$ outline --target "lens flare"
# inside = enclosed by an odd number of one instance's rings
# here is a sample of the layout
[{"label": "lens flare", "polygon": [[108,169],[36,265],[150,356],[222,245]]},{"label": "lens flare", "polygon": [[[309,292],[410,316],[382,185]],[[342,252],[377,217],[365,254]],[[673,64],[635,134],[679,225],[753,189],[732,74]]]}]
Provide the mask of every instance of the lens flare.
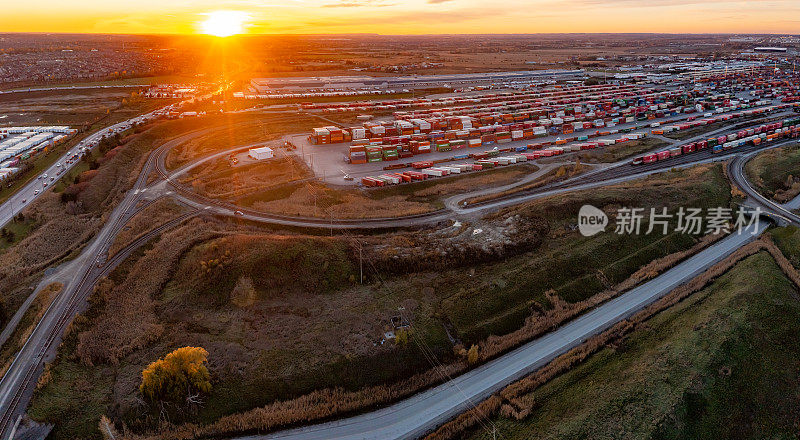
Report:
[{"label": "lens flare", "polygon": [[239,11],[216,11],[205,14],[207,19],[199,23],[201,33],[212,35],[219,37],[226,37],[243,33],[245,25],[249,17],[246,13]]}]

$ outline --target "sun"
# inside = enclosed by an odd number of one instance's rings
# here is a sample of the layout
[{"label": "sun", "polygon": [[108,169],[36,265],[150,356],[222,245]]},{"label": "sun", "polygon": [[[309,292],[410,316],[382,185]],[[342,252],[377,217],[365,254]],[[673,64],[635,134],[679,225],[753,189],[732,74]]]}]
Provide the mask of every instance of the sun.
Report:
[{"label": "sun", "polygon": [[202,33],[212,35],[219,37],[226,37],[242,33],[244,32],[244,27],[249,17],[245,12],[237,11],[215,11],[204,14],[208,18],[198,24]]}]

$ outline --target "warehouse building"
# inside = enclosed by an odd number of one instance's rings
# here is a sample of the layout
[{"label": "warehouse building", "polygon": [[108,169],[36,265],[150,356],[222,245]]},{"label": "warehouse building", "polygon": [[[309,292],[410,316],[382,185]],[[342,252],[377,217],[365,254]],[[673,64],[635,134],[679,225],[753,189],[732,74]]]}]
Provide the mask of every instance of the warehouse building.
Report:
[{"label": "warehouse building", "polygon": [[787,52],[787,48],[783,47],[755,47],[753,50],[756,52],[777,53],[785,53]]},{"label": "warehouse building", "polygon": [[372,88],[385,89],[406,89],[415,88],[438,87],[445,85],[462,87],[462,86],[499,83],[551,80],[561,81],[585,78],[585,71],[581,69],[574,70],[545,70],[498,72],[466,74],[392,76],[388,77],[358,76],[312,77],[252,78],[249,88],[249,93],[263,94],[276,91],[331,90],[355,90]]}]

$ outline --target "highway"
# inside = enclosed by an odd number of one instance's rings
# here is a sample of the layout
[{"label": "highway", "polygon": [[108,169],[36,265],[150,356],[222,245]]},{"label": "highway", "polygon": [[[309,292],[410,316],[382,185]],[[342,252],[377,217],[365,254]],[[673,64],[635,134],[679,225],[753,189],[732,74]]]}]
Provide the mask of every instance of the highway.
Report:
[{"label": "highway", "polygon": [[[0,430],[5,438],[17,417],[24,411],[45,360],[52,356],[65,327],[84,304],[96,280],[109,271],[134,249],[159,233],[202,211],[265,223],[317,229],[362,229],[412,227],[451,219],[456,215],[483,212],[541,197],[633,179],[672,168],[728,158],[753,151],[743,148],[716,155],[695,153],[645,166],[634,166],[622,163],[568,181],[479,205],[457,206],[456,211],[446,209],[432,213],[396,218],[361,220],[303,218],[265,214],[199,196],[176,182],[165,168],[165,156],[174,147],[206,133],[210,129],[201,129],[165,142],[150,154],[134,185],[120,204],[114,209],[105,225],[78,257],[45,281],[63,281],[65,290],[51,304],[0,382]],[[731,235],[663,274],[558,329],[452,381],[378,411],[339,421],[273,434],[268,438],[402,438],[422,435],[474,403],[539,367],[588,338],[656,300],[677,286],[691,279],[753,238],[749,235]],[[136,240],[106,262],[104,257],[117,234],[129,219],[155,199],[168,195],[195,209]],[[152,171],[157,171],[162,179],[148,186],[147,179]],[[760,233],[767,227],[763,223],[755,233]],[[188,168],[182,167],[178,172],[183,173]]]},{"label": "highway", "polygon": [[[512,383],[540,368],[559,356],[648,306],[674,289],[699,275],[760,235],[769,226],[765,221],[749,226],[742,234],[733,233],[646,283],[640,285],[549,333],[479,367],[436,387],[379,410],[345,419],[263,435],[239,437],[238,440],[272,439],[296,440],[349,439],[396,439],[417,438],[422,436]],[[748,196],[759,200],[762,207],[767,213],[784,215],[791,224],[800,225],[800,218],[789,210],[800,206],[800,195],[785,205],[779,205],[764,198],[751,187],[742,171],[745,164],[756,152],[736,156],[729,166],[734,180]]]},{"label": "highway", "polygon": [[157,227],[129,244],[106,261],[108,250],[118,233],[133,216],[160,197],[158,193],[148,192],[147,179],[154,168],[155,160],[160,149],[167,149],[187,140],[192,135],[185,135],[165,143],[150,155],[135,183],[118,206],[113,210],[100,232],[94,237],[77,258],[60,267],[56,274],[46,277],[38,286],[37,290],[52,282],[61,282],[65,287],[47,309],[0,381],[0,433],[4,440],[18,417],[24,412],[45,361],[52,357],[63,333],[72,318],[82,309],[97,280],[108,273],[141,245],[197,213],[193,210]]},{"label": "highway", "polygon": [[[784,206],[766,198],[752,187],[744,172],[744,168],[747,162],[755,156],[759,151],[755,151],[739,155],[728,163],[728,174],[733,182],[748,196],[748,201],[752,208],[758,207],[769,215],[774,215],[780,220],[786,223],[800,224],[800,217],[791,211],[791,207]],[[779,147],[780,144],[768,147],[768,149]]]},{"label": "highway", "polygon": [[732,234],[655,278],[600,306],[563,326],[473,370],[468,371],[448,382],[382,409],[350,418],[259,436],[238,437],[239,440],[271,439],[290,439],[294,440],[351,439],[408,439],[422,436],[513,382],[522,378],[595,335],[600,333],[659,299],[675,288],[699,275],[763,232],[768,225],[762,222],[758,228],[753,227],[743,235]]},{"label": "highway", "polygon": [[80,156],[82,147],[95,147],[104,135],[109,134],[109,129],[113,132],[120,131],[134,123],[149,120],[154,117],[155,111],[150,113],[116,123],[95,132],[87,136],[62,155],[57,161],[20,189],[0,206],[0,226],[5,225],[16,215],[27,207],[37,198],[44,193],[47,188],[42,185],[46,182],[50,185],[60,178],[59,171],[63,170],[64,173],[76,166],[79,160],[75,160],[67,164],[68,159],[76,154]]}]

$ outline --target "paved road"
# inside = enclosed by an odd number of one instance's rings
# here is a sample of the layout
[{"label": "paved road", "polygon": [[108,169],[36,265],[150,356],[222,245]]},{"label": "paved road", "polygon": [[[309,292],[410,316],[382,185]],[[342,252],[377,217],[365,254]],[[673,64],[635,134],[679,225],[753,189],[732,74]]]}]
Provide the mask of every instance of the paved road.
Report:
[{"label": "paved road", "polygon": [[[36,199],[44,193],[46,189],[43,185],[44,181],[51,185],[55,182],[50,180],[54,176],[56,181],[59,177],[57,173],[63,169],[65,173],[80,162],[76,160],[69,164],[65,161],[74,155],[81,155],[80,148],[96,145],[104,135],[109,134],[109,129],[113,132],[128,127],[134,122],[144,121],[154,118],[153,112],[137,117],[108,126],[89,135],[72,147],[59,159],[47,169],[40,173],[37,177],[21,188],[5,202],[0,207],[0,226],[4,225]],[[61,167],[56,166],[61,163]]]},{"label": "paved road", "polygon": [[[602,305],[548,334],[528,343],[513,351],[441,385],[385,408],[351,418],[259,436],[240,437],[240,440],[277,439],[315,440],[320,439],[395,439],[420,437],[515,381],[542,367],[555,358],[656,301],[677,287],[696,277],[762,233],[769,226],[764,221],[745,230],[743,234],[732,234],[655,278]],[[800,206],[800,196],[783,206],[764,198],[753,190],[742,171],[745,164],[756,152],[737,156],[731,163],[732,177],[748,195],[757,199],[766,211],[782,215],[793,224],[800,225],[800,218],[789,210]]]},{"label": "paved road", "polygon": [[[731,236],[646,284],[639,287],[553,332],[450,382],[382,410],[345,420],[274,434],[273,437],[300,438],[396,438],[420,435],[465,409],[471,401],[480,400],[510,382],[526,374],[589,337],[653,301],[679,284],[692,278],[752,238],[748,236]],[[163,160],[170,149],[205,131],[198,130],[165,143],[151,154],[134,187],[112,213],[107,223],[85,250],[60,275],[65,288],[48,309],[0,382],[0,431],[5,435],[18,414],[24,410],[46,355],[52,355],[65,326],[83,304],[95,281],[121,260],[116,257],[103,265],[102,257],[123,225],[141,209],[140,201],[163,186],[163,181],[147,187],[147,179],[152,169],[162,172]],[[578,184],[579,180],[560,188],[547,189],[539,194],[523,194],[514,201],[505,199],[502,203],[518,203],[533,197],[542,197],[557,192],[579,189],[586,185],[600,185],[662,171],[665,167],[686,166],[699,160],[719,160],[722,155],[704,159],[700,153],[676,158],[679,162],[666,161],[658,167],[641,167],[631,170],[621,166],[583,176],[592,182]],[[199,209],[264,222],[316,228],[328,228],[328,220],[272,216],[256,212],[236,213],[237,207],[200,197],[171,182],[178,192],[174,196]],[[363,228],[366,222],[372,227],[415,226],[424,223],[449,219],[454,214],[448,210],[436,213],[395,219],[359,220],[330,220],[330,228]],[[732,151],[730,155],[747,152],[741,149]],[[497,209],[497,206],[485,206],[478,209]],[[148,236],[164,230],[160,228]]]},{"label": "paved road", "polygon": [[[75,259],[61,267],[57,273],[45,278],[37,290],[47,284],[57,281],[63,283],[64,289],[48,308],[0,381],[0,434],[5,439],[18,416],[25,411],[44,362],[54,355],[61,336],[74,315],[80,311],[97,280],[108,273],[137,248],[152,238],[196,213],[192,211],[158,227],[128,245],[107,261],[108,249],[124,225],[136,214],[159,197],[147,188],[147,180],[155,165],[157,154],[151,154],[134,184],[122,201],[112,212],[101,230]],[[163,148],[170,148],[189,139],[189,134],[168,142],[154,152]]]},{"label": "paved road", "polygon": [[[761,151],[755,151],[745,154],[739,155],[728,164],[728,174],[733,181],[748,197],[747,203],[753,208],[758,207],[769,215],[777,217],[781,223],[792,223],[796,225],[800,224],[800,217],[792,212],[792,205],[787,207],[779,204],[765,197],[752,187],[744,171],[744,168],[747,162]],[[790,142],[768,146],[768,149],[776,148],[791,142],[798,142],[796,139]]]},{"label": "paved road", "polygon": [[300,440],[343,439],[395,439],[420,437],[511,383],[527,375],[595,335],[607,329],[652,303],[680,285],[694,278],[744,245],[766,229],[766,223],[762,223],[758,228],[751,228],[747,234],[729,236],[657,277],[602,305],[548,334],[530,342],[515,350],[462,375],[446,383],[385,408],[366,414],[337,421],[260,436],[241,437],[240,439],[296,439]]},{"label": "paved road", "polygon": [[[196,193],[190,188],[179,183],[166,168],[165,163],[167,151],[163,151],[158,159],[156,168],[162,178],[166,180],[175,192],[173,196],[182,202],[198,209],[206,209],[218,215],[231,216],[255,222],[302,228],[323,229],[331,230],[404,228],[449,221],[461,217],[469,217],[525,202],[559,194],[570,191],[589,189],[634,180],[675,168],[682,168],[704,163],[727,160],[740,154],[759,150],[759,147],[749,146],[714,154],[708,149],[650,164],[632,165],[626,160],[565,181],[511,194],[488,201],[465,206],[461,204],[468,195],[449,200],[444,209],[424,214],[385,218],[354,219],[301,217],[266,213],[261,211],[245,208],[226,202],[209,198]],[[201,160],[181,167],[179,173],[183,173],[205,160]],[[793,141],[784,141],[778,145]],[[197,132],[198,136],[205,133]],[[240,149],[236,147],[230,151]]]}]

